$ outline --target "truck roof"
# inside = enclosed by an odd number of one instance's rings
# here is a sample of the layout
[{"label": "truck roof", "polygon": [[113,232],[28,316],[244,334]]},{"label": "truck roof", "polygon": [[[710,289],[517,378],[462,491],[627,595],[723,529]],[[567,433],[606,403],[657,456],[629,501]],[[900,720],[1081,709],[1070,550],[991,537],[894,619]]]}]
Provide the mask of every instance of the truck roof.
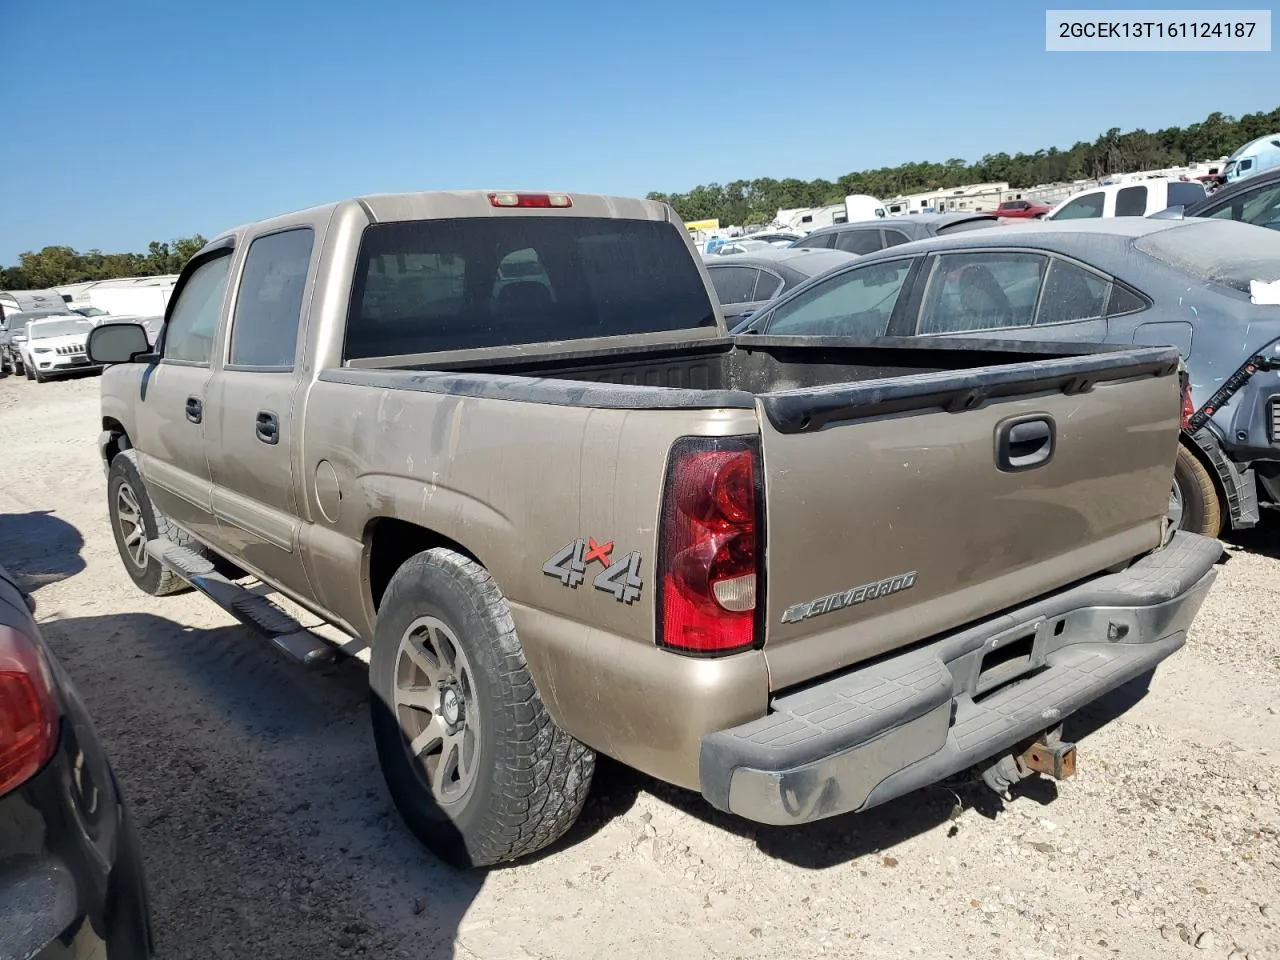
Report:
[{"label": "truck roof", "polygon": [[[484,217],[489,216],[552,215],[560,217],[583,217],[672,221],[671,209],[661,201],[564,191],[496,190],[471,190],[370,194],[277,215],[263,220],[248,222],[219,234],[209,242],[214,243],[269,228],[277,221],[283,225],[301,215],[322,216],[345,207],[359,206],[373,222]],[[503,193],[568,196],[571,202],[569,207],[512,208],[495,206],[490,200],[490,195]]]}]

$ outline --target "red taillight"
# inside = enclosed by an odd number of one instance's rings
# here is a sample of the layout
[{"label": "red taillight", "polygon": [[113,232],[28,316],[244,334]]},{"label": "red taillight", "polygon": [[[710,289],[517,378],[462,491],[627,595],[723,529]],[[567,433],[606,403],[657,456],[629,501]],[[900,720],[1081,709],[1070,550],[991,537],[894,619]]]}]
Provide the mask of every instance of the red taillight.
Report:
[{"label": "red taillight", "polygon": [[1181,379],[1182,401],[1181,426],[1183,430],[1188,430],[1190,426],[1190,421],[1195,412],[1190,382],[1188,377],[1184,374]]},{"label": "red taillight", "polygon": [[28,780],[42,768],[52,755],[57,742],[58,712],[52,691],[49,671],[39,650],[28,637],[10,628],[0,626],[0,796]]},{"label": "red taillight", "polygon": [[666,648],[691,654],[716,655],[753,647],[757,636],[756,611],[762,596],[761,543],[762,527],[755,446],[751,441],[735,438],[714,439],[684,438],[673,447],[666,481],[659,545],[659,643]]},{"label": "red taillight", "polygon": [[572,206],[572,200],[568,195],[556,193],[544,194],[509,192],[496,192],[487,194],[491,205],[497,207],[526,208],[566,208]]}]

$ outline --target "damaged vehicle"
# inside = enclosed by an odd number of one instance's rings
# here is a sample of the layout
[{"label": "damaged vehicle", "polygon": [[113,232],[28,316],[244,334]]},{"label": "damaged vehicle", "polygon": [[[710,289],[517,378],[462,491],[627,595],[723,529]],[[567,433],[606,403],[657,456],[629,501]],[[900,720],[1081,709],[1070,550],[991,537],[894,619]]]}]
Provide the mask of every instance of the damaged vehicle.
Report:
[{"label": "damaged vehicle", "polygon": [[[977,764],[999,785],[1037,772],[1069,776],[1076,752],[1062,737],[1063,718],[1179,650],[1216,573],[1218,542],[1171,528],[1165,518],[1183,405],[1176,348],[931,340],[875,345],[784,336],[730,338],[709,277],[680,219],[662,202],[578,194],[468,191],[365,196],[248,225],[214,238],[183,269],[154,350],[140,326],[105,324],[90,333],[90,357],[112,365],[102,380],[102,449],[110,521],[124,568],[140,590],[160,596],[188,583],[304,663],[349,654],[368,661],[374,739],[390,793],[409,828],[443,858],[460,865],[490,864],[531,854],[560,838],[581,812],[598,752],[703,795],[712,806],[762,823],[795,824],[873,807]],[[307,630],[281,606],[288,599],[326,622]],[[261,579],[281,595],[276,603],[236,572]]]},{"label": "damaged vehicle", "polygon": [[1175,346],[1184,357],[1190,380],[1169,512],[1181,528],[1216,537],[1225,528],[1241,530],[1258,524],[1260,506],[1280,505],[1280,305],[1254,301],[1255,281],[1264,285],[1280,278],[1280,233],[1226,219],[1134,218],[1014,225],[997,232],[981,231],[894,247],[810,282],[753,316],[742,332],[811,336],[972,337]]}]

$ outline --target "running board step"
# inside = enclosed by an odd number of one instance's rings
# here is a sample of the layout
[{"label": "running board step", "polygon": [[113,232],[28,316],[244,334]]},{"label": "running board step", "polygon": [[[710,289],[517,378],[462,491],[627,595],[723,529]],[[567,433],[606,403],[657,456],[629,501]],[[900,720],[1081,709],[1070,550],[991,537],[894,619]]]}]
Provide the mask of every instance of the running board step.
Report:
[{"label": "running board step", "polygon": [[335,650],[329,643],[307,629],[268,598],[257,594],[217,573],[212,563],[203,557],[166,539],[161,538],[147,542],[146,552],[244,624],[269,639],[281,650],[301,663],[310,664],[331,661]]}]

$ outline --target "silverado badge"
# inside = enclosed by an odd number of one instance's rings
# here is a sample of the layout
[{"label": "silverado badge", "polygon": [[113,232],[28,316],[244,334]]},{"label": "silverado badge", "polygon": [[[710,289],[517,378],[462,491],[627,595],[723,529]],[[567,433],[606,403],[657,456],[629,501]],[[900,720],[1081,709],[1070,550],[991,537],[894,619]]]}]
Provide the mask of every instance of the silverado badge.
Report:
[{"label": "silverado badge", "polygon": [[796,622],[871,600],[881,598],[911,588],[916,583],[917,571],[912,571],[840,592],[790,606],[783,612],[782,623]]}]

